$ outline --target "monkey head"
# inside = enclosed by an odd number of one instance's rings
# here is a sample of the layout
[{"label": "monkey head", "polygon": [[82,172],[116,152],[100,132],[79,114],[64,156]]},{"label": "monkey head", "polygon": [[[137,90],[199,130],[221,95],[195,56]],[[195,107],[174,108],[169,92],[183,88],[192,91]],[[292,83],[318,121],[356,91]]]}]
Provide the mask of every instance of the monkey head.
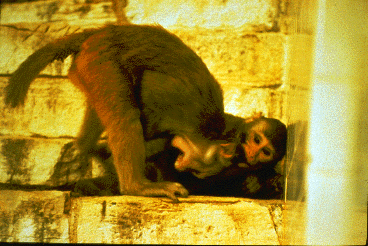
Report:
[{"label": "monkey head", "polygon": [[232,164],[230,160],[234,156],[236,148],[236,143],[227,143],[219,141],[210,141],[197,136],[192,136],[176,135],[172,141],[172,146],[180,150],[181,152],[177,158],[174,165],[176,170],[180,172],[191,172],[196,178],[203,179],[221,172],[225,168]]},{"label": "monkey head", "polygon": [[265,164],[276,163],[282,159],[286,151],[286,137],[287,139],[286,127],[282,122],[276,119],[263,117],[261,114],[257,114],[245,120],[235,135],[236,137],[224,142],[222,140],[214,141],[207,140],[199,136],[191,135],[177,135],[173,138],[171,143],[173,147],[177,148],[181,151],[175,163],[175,169],[180,172],[191,172],[196,178],[203,179],[218,174],[235,163],[239,168],[250,170],[256,170],[263,167]]},{"label": "monkey head", "polygon": [[249,121],[245,122],[244,127],[244,131],[240,135],[240,139],[242,148],[244,152],[246,162],[238,165],[245,167],[243,168],[256,169],[260,168],[263,164],[272,163],[276,163],[282,159],[285,154],[286,150],[286,145],[287,135],[286,126],[280,121],[276,119],[270,118],[266,118],[261,116]]}]

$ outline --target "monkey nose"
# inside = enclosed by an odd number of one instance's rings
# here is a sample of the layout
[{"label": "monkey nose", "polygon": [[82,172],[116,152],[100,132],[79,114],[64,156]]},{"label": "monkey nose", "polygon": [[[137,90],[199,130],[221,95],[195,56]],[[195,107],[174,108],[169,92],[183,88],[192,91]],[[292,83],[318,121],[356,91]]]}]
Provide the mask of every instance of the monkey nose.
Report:
[{"label": "monkey nose", "polygon": [[258,158],[256,158],[258,154],[254,152],[252,153],[251,153],[246,157],[247,161],[248,164],[251,165],[255,165],[256,163],[256,159]]}]

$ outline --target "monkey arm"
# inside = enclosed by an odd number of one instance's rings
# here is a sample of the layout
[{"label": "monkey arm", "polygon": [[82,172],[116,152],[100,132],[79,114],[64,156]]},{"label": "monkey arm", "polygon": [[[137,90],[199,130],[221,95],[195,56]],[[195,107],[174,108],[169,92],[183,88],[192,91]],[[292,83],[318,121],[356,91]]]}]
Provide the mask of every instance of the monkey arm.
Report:
[{"label": "monkey arm", "polygon": [[158,183],[153,183],[147,180],[144,175],[146,152],[144,141],[143,130],[140,118],[140,111],[136,101],[132,83],[112,57],[118,56],[111,50],[106,53],[107,46],[100,46],[96,42],[93,46],[88,43],[96,41],[92,38],[84,43],[83,47],[86,47],[75,57],[75,64],[70,71],[70,77],[76,85],[80,87],[87,95],[89,99],[108,135],[108,143],[111,149],[113,156],[113,161],[118,178],[120,194],[151,196],[167,196],[177,201],[176,195],[187,196],[188,192],[184,187],[177,183],[164,182]]}]

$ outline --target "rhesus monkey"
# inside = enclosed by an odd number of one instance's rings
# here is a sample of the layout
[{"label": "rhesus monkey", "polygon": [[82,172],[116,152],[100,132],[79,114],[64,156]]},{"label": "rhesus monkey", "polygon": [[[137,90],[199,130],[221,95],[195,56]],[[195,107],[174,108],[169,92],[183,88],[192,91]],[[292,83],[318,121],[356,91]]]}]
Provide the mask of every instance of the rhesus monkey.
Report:
[{"label": "rhesus monkey", "polygon": [[[112,26],[91,30],[61,38],[40,49],[27,58],[14,73],[5,89],[5,103],[13,107],[23,104],[31,82],[49,63],[57,59],[62,60],[71,55],[75,55],[69,73],[70,80],[85,93],[89,104],[81,134],[75,143],[81,155],[93,149],[101,133],[106,129],[108,136],[108,144],[111,149],[118,182],[118,194],[124,194],[146,196],[166,196],[176,201],[178,196],[187,196],[188,192],[181,184],[173,182],[153,182],[147,179],[144,174],[147,156],[145,142],[161,138],[172,141],[172,145],[182,152],[175,165],[180,170],[190,169],[198,178],[205,178],[216,174],[232,163],[228,160],[235,154],[236,143],[224,143],[220,141],[225,128],[225,116],[221,88],[200,58],[178,38],[160,27],[134,25]],[[160,146],[154,152],[164,147]]]},{"label": "rhesus monkey", "polygon": [[224,133],[227,139],[233,140],[237,139],[240,144],[237,146],[235,155],[231,159],[231,165],[227,166],[218,174],[202,179],[198,179],[193,173],[183,172],[177,168],[172,168],[173,165],[163,165],[160,163],[174,163],[178,158],[175,156],[180,155],[180,151],[176,151],[172,149],[168,149],[164,152],[149,159],[151,166],[150,173],[146,176],[153,180],[163,180],[179,182],[193,195],[236,196],[263,199],[280,199],[283,195],[283,178],[282,174],[276,172],[275,167],[278,162],[284,157],[286,150],[287,131],[285,125],[277,119],[265,118],[260,115],[245,119],[228,114],[226,114],[227,129]]},{"label": "rhesus monkey", "polygon": [[[174,144],[171,146],[167,145],[162,152],[154,153],[146,159],[148,164],[145,171],[145,176],[152,181],[171,181],[181,183],[191,194],[204,195],[236,196],[269,199],[281,198],[283,191],[283,178],[281,174],[277,174],[274,169],[275,165],[283,158],[286,150],[286,140],[287,134],[285,125],[278,120],[259,116],[249,118],[245,120],[241,118],[226,113],[228,129],[225,133],[226,138],[242,140],[237,147],[236,153],[231,160],[231,165],[227,166],[219,173],[204,179],[196,175],[196,172],[182,172],[202,166],[196,160],[201,159],[203,162],[203,156],[210,158],[216,158],[215,151],[207,147],[208,153],[196,152],[199,145],[196,145],[190,142],[186,145],[194,149],[185,151],[193,156],[192,160],[185,165],[182,163],[177,163],[180,158],[185,158],[185,156],[180,157],[180,150],[176,149]],[[109,176],[83,180],[76,183],[74,190],[78,195],[111,195],[118,194],[116,187],[117,182],[114,175]],[[101,160],[105,167],[110,170],[113,165],[111,159],[107,159],[103,155],[97,154],[96,156]],[[106,146],[101,146],[102,152],[106,154]],[[152,141],[147,143],[147,146],[156,144]],[[187,141],[184,139],[177,139],[177,141]],[[173,142],[178,137],[174,136]],[[183,165],[184,169],[177,166]],[[198,154],[198,158],[194,157]],[[270,161],[270,154],[272,157]]]},{"label": "rhesus monkey", "polygon": [[[225,128],[225,122],[222,90],[201,59],[177,37],[158,26],[130,25],[116,26],[112,25],[101,29],[91,30],[71,35],[57,40],[40,49],[27,58],[14,73],[5,89],[5,103],[13,107],[23,104],[31,81],[51,62],[58,59],[62,60],[71,55],[75,55],[69,73],[70,80],[86,94],[88,104],[84,129],[94,129],[88,134],[81,134],[77,141],[77,146],[81,153],[87,153],[95,144],[104,128],[108,135],[108,144],[112,152],[114,165],[117,173],[120,194],[147,196],[166,196],[176,201],[178,196],[187,196],[188,192],[180,183],[166,182],[152,182],[143,176],[146,163],[145,142],[163,136],[170,138],[176,135],[188,139],[193,143],[207,141],[215,144]],[[198,170],[200,176],[205,177],[221,171],[224,167],[221,162],[208,163],[206,170]],[[183,151],[183,156],[187,156],[185,142],[174,141],[175,146]]]}]

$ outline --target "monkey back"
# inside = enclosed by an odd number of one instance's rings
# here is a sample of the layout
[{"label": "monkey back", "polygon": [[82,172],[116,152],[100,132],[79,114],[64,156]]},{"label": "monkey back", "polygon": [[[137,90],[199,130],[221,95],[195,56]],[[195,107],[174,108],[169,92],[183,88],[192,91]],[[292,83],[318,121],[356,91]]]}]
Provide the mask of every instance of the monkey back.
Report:
[{"label": "monkey back", "polygon": [[[129,76],[136,95],[136,99],[142,113],[142,121],[146,132],[160,132],[168,128],[177,134],[178,129],[188,130],[182,122],[186,122],[188,126],[196,126],[191,130],[201,134],[206,138],[218,138],[225,128],[224,110],[222,89],[198,55],[187,46],[177,37],[158,26],[124,25],[122,26],[108,26],[100,33],[94,35],[104,35],[105,39],[99,39],[100,45],[106,47],[104,52],[112,52],[118,55],[117,62],[122,72],[126,72]],[[162,76],[149,72],[157,72],[166,76]],[[177,119],[181,126],[176,126]],[[150,139],[155,136],[145,136]],[[156,114],[156,118],[151,117]],[[151,130],[156,127],[156,131]]]}]

